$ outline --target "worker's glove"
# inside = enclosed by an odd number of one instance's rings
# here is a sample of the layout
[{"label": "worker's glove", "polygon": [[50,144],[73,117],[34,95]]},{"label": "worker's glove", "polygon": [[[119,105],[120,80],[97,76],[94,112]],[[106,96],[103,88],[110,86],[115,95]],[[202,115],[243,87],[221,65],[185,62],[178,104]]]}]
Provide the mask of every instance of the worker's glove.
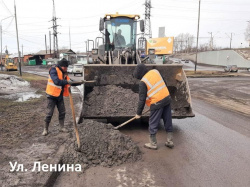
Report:
[{"label": "worker's glove", "polygon": [[137,115],[136,113],[135,119],[140,119],[141,117],[141,115]]}]

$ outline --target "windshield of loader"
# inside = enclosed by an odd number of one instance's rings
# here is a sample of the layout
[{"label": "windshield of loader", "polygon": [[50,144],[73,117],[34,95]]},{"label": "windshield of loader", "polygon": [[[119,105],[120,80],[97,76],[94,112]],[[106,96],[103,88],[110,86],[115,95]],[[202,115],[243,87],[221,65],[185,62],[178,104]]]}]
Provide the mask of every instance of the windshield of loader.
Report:
[{"label": "windshield of loader", "polygon": [[105,38],[106,50],[112,50],[115,48],[125,48],[125,47],[134,49],[135,51],[136,45],[136,38],[137,22],[132,19],[124,17],[120,17],[116,18],[110,18],[112,19],[106,21],[105,26]]}]

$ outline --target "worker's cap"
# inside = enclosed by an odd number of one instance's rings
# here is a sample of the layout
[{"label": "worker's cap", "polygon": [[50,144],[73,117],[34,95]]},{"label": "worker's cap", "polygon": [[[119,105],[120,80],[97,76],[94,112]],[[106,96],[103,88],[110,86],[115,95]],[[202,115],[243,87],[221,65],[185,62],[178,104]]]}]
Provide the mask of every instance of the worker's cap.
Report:
[{"label": "worker's cap", "polygon": [[68,67],[69,63],[69,61],[64,58],[62,59],[58,62],[58,64],[59,66],[64,67]]}]

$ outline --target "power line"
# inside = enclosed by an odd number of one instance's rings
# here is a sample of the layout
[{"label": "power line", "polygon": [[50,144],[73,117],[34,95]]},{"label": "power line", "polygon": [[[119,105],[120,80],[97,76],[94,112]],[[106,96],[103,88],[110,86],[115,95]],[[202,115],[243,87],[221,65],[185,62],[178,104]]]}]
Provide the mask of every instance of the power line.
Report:
[{"label": "power line", "polygon": [[6,9],[7,9],[11,16],[13,16],[13,12],[12,14],[11,12],[4,2],[3,0],[2,1],[2,3]]}]

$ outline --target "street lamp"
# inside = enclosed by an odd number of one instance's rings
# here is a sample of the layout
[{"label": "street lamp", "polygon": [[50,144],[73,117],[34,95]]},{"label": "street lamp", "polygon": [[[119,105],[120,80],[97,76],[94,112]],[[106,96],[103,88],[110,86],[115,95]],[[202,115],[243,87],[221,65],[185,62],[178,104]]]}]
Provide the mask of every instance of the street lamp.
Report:
[{"label": "street lamp", "polygon": [[8,17],[7,17],[1,20],[0,29],[0,31],[1,35],[0,33],[1,43],[1,59],[0,57],[1,63],[1,71],[3,71],[2,57],[2,21],[12,17],[14,16],[10,16]]}]

